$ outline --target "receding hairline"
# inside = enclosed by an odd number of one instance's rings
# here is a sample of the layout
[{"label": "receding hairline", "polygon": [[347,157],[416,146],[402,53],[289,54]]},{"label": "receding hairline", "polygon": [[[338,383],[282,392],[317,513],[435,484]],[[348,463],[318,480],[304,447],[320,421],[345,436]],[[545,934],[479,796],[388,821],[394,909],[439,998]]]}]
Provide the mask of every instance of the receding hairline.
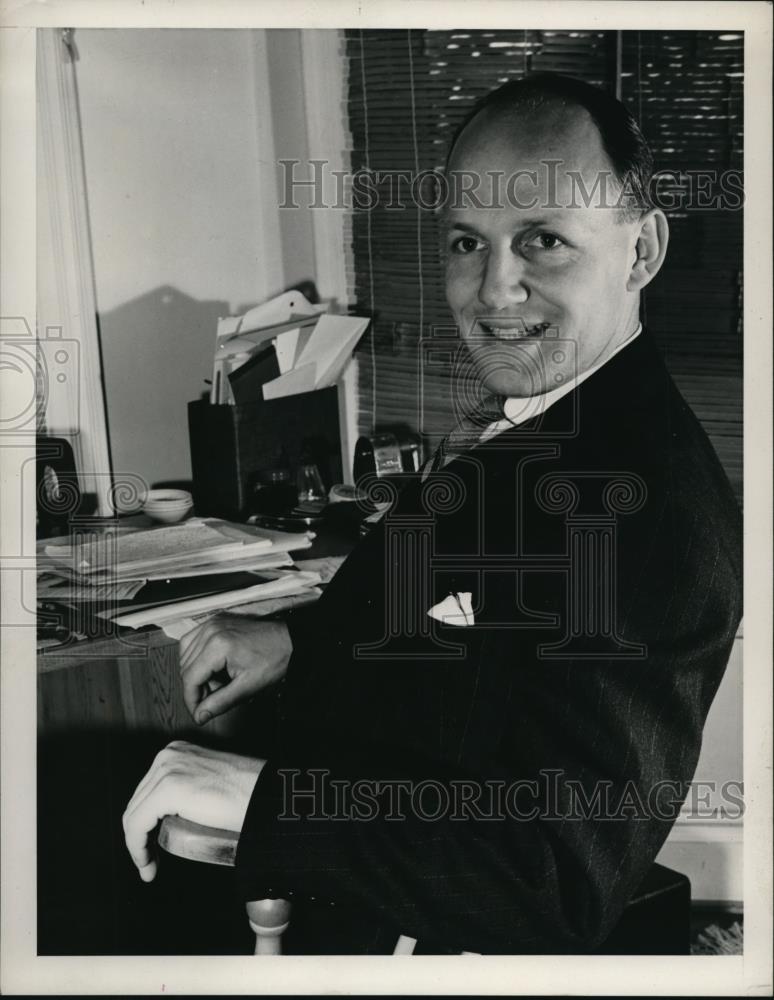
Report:
[{"label": "receding hairline", "polygon": [[[599,157],[599,169],[609,172],[621,194],[626,190],[626,182],[619,172],[607,146],[603,132],[592,111],[583,104],[562,95],[547,94],[536,100],[495,103],[482,107],[457,134],[447,155],[444,173],[448,176],[455,173],[460,156],[477,153],[488,141],[510,140],[515,151],[519,144],[519,132],[535,130],[526,136],[522,152],[535,153],[535,161],[541,160],[540,145],[552,137],[582,143],[589,135],[596,139],[596,150],[590,153]],[[617,213],[618,222],[637,221],[648,207],[621,205]],[[495,130],[499,125],[503,130],[498,134]]]},{"label": "receding hairline", "polygon": [[537,145],[549,133],[571,136],[573,131],[590,130],[597,138],[599,149],[609,167],[614,166],[606,149],[600,128],[587,108],[580,104],[571,103],[552,95],[537,105],[492,105],[485,107],[469,121],[456,138],[447,156],[446,171],[450,171],[455,160],[468,144],[476,140],[480,141],[498,125],[504,125],[507,130],[492,138],[508,138],[508,133],[512,133],[514,142],[519,140],[518,129],[524,130],[530,128],[542,130],[525,138],[528,145]]},{"label": "receding hairline", "polygon": [[551,120],[577,122],[585,117],[584,112],[590,117],[613,175],[619,183],[623,202],[621,210],[625,218],[635,220],[654,207],[649,185],[653,175],[653,160],[652,153],[637,121],[623,103],[602,88],[563,74],[541,72],[506,82],[479,99],[462,119],[451,139],[445,159],[446,172],[455,165],[462,141],[467,146],[469,139],[483,125],[504,120],[511,123],[509,127],[531,120],[542,124]]}]

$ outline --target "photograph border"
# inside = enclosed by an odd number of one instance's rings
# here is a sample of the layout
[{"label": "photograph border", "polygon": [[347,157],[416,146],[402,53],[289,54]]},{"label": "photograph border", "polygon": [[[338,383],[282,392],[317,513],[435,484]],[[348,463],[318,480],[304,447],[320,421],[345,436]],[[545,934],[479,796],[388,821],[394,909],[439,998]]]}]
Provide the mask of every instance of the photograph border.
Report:
[{"label": "photograph border", "polygon": [[[744,825],[745,949],[743,957],[597,957],[593,956],[415,957],[409,962],[377,957],[316,958],[300,957],[264,958],[259,977],[252,957],[40,957],[35,954],[36,928],[35,816],[36,696],[34,628],[19,627],[2,629],[1,731],[2,735],[0,987],[5,994],[312,994],[335,991],[347,993],[681,995],[767,995],[771,993],[772,695],[772,462],[771,121],[772,43],[771,4],[760,2],[684,4],[670,0],[652,2],[461,2],[457,0],[286,2],[267,6],[243,2],[210,3],[156,0],[74,0],[48,3],[43,10],[24,4],[0,3],[1,242],[0,308],[4,317],[25,317],[35,329],[35,29],[41,27],[338,28],[477,27],[543,28],[744,30],[745,36],[744,419],[745,514],[744,717],[745,820]],[[34,566],[35,541],[32,519],[21,514],[34,506],[32,483],[22,485],[19,470],[34,454],[34,442],[10,438],[0,447],[2,592],[2,621],[23,621],[23,587]]]}]

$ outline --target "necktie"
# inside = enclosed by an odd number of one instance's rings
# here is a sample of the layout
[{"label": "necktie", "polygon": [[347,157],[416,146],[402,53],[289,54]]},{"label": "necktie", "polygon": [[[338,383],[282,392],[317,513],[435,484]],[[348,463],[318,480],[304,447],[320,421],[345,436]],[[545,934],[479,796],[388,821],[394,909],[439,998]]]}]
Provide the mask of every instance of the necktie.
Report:
[{"label": "necktie", "polygon": [[426,464],[423,470],[422,478],[444,467],[460,454],[473,448],[478,442],[485,429],[491,424],[504,418],[504,409],[505,397],[488,394],[475,408],[463,416],[453,430],[443,438],[434,454]]}]

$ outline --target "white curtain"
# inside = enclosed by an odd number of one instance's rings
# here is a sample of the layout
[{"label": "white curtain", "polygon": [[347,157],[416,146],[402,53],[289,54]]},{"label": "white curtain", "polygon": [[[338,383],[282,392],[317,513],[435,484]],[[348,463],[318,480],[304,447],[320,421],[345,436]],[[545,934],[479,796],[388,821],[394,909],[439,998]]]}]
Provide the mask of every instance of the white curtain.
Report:
[{"label": "white curtain", "polygon": [[77,55],[71,29],[38,29],[36,74],[37,94],[37,331],[39,347],[39,422],[49,433],[68,438],[75,452],[82,492],[96,495],[99,514],[111,514],[111,473],[101,367],[92,260],[75,69]]}]

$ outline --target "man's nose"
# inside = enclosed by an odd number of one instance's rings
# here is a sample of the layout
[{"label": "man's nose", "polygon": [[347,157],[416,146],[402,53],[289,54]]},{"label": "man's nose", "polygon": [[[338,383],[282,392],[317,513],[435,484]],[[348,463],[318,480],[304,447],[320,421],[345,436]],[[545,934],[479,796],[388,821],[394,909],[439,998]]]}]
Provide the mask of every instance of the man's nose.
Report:
[{"label": "man's nose", "polygon": [[487,308],[493,310],[501,310],[511,305],[523,303],[527,300],[529,293],[524,281],[524,262],[510,250],[503,252],[489,252],[478,295],[480,301]]}]

